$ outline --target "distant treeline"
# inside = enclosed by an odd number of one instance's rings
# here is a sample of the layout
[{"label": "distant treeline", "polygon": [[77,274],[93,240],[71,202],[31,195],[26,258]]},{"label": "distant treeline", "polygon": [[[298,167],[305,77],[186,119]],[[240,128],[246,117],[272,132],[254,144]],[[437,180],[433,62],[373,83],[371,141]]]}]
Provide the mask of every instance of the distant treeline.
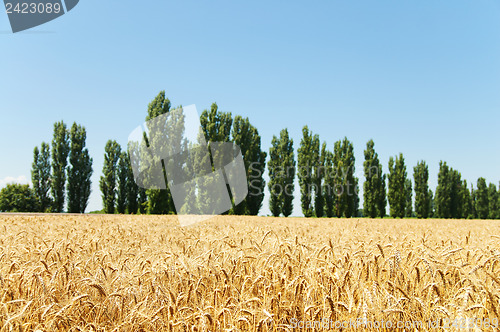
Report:
[{"label": "distant treeline", "polygon": [[[295,176],[298,180],[302,214],[307,217],[367,217],[376,218],[389,217],[500,219],[500,194],[495,184],[488,184],[484,178],[479,178],[475,187],[462,178],[458,171],[441,162],[438,177],[438,183],[435,193],[429,188],[429,169],[425,161],[419,161],[413,168],[413,177],[410,176],[402,153],[389,159],[387,174],[384,171],[371,139],[367,144],[364,154],[363,208],[359,206],[359,180],[355,175],[354,145],[347,138],[334,142],[332,150],[305,126],[302,131],[302,136],[295,159],[294,143],[286,129],[281,130],[279,137],[273,136],[267,162],[269,198],[269,207],[273,216],[288,216],[292,214],[295,191]],[[52,145],[44,143],[34,149],[34,159],[32,167],[32,189],[27,185],[10,184],[0,191],[0,211],[20,211],[63,212],[66,204],[66,212],[83,213],[87,206],[91,188],[92,160],[85,146],[86,134],[85,128],[75,123],[69,131],[62,121],[54,124]],[[261,150],[261,137],[257,129],[246,118],[219,111],[217,104],[213,103],[210,109],[202,112],[200,122],[207,142],[235,142],[241,149],[246,171],[249,193],[245,200],[231,209],[228,213],[238,215],[257,215],[261,209],[266,185],[263,175],[266,168],[267,153]],[[115,140],[109,140],[105,147],[105,158],[100,183],[103,205],[102,213],[139,214],[175,214],[176,210],[169,190],[139,188],[135,183],[128,149],[123,149]],[[171,111],[171,103],[162,90],[148,106],[146,121]]]}]

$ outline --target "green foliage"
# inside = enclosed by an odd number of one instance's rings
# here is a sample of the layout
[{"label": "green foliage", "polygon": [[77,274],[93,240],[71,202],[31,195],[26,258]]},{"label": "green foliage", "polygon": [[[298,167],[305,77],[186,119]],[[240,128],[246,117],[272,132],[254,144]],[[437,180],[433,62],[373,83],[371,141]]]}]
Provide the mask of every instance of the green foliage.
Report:
[{"label": "green foliage", "polygon": [[405,217],[410,218],[412,217],[412,183],[410,179],[408,177],[405,181]]},{"label": "green foliage", "polygon": [[477,180],[477,188],[475,191],[475,207],[476,213],[477,218],[482,219],[487,219],[489,215],[489,211],[488,190],[485,179],[481,177]]},{"label": "green foliage", "polygon": [[365,158],[364,165],[365,181],[363,186],[364,190],[364,200],[363,215],[372,218],[380,217],[382,218],[385,216],[387,203],[386,198],[385,179],[385,175],[382,174],[382,167],[377,154],[374,149],[374,143],[372,139],[366,143],[368,144],[364,153]]},{"label": "green foliage", "polygon": [[236,116],[233,123],[232,134],[233,142],[240,147],[245,167],[249,191],[247,197],[239,204],[233,207],[232,212],[238,215],[257,215],[262,205],[264,197],[265,181],[263,177],[265,169],[267,153],[261,150],[261,138],[256,128],[250,124],[249,119]]},{"label": "green foliage", "polygon": [[295,162],[293,145],[293,141],[290,137],[287,129],[281,130],[279,140],[275,135],[273,137],[269,154],[270,158],[268,165],[269,177],[269,182],[268,186],[270,193],[269,206],[273,216],[278,216],[282,214],[286,217],[292,214],[293,210],[295,167]]},{"label": "green foliage", "polygon": [[0,212],[35,212],[39,210],[35,193],[28,185],[14,184],[6,184],[8,185],[0,190]]},{"label": "green foliage", "polygon": [[73,213],[84,213],[87,206],[91,191],[91,177],[93,172],[92,167],[93,162],[89,154],[88,149],[85,148],[86,144],[86,132],[85,128],[74,123],[70,131],[70,145],[68,175],[68,182],[67,186],[68,192],[68,212]]},{"label": "green foliage", "polygon": [[[318,152],[318,160],[316,166],[313,170],[313,177],[315,194],[314,203],[314,208],[315,216],[319,218],[323,217],[325,213],[325,201],[324,188],[323,183],[326,171],[326,160],[327,154],[326,143],[322,143],[321,152]],[[317,141],[315,141],[319,150],[319,137]]]},{"label": "green foliage", "polygon": [[420,161],[414,168],[415,195],[415,213],[417,218],[429,218],[431,215],[431,192],[428,185],[429,175],[429,171],[428,166],[424,161]]},{"label": "green foliage", "polygon": [[54,131],[52,143],[52,172],[51,187],[53,200],[52,211],[58,213],[63,212],[65,200],[66,178],[66,170],[69,152],[70,148],[67,129],[65,124],[61,121],[54,124]]},{"label": "green foliage", "polygon": [[[231,142],[231,132],[233,121],[231,113],[220,112],[216,103],[212,103],[210,111],[204,110],[200,117],[200,122],[205,140],[208,142]],[[204,211],[209,211],[214,206],[220,206],[220,201],[221,197],[210,195],[209,193],[197,194],[197,206],[201,208]],[[212,162],[204,160],[208,157],[213,159],[212,152],[210,151],[209,157],[203,152],[200,157],[196,158],[197,162],[204,165]],[[243,206],[237,207],[237,210],[244,214],[249,206],[247,201]],[[207,183],[202,182],[207,180],[203,180],[200,176],[197,180],[199,185],[203,186],[207,186]],[[214,165],[212,165],[212,170],[215,171]],[[238,125],[242,125],[241,121]]]},{"label": "green foliage", "polygon": [[129,162],[127,162],[128,158],[128,154],[124,151],[122,151],[119,157],[118,163],[117,176],[118,183],[117,188],[117,194],[116,207],[117,213],[121,214],[125,214],[127,209],[128,203],[128,194],[127,190],[129,167],[128,169]]},{"label": "green foliage", "polygon": [[38,211],[41,212],[50,212],[52,201],[50,196],[51,182],[50,148],[48,144],[44,142],[42,142],[40,151],[36,146],[34,150],[34,160],[32,165],[31,178],[32,180],[34,193],[37,201]]},{"label": "green foliage", "polygon": [[114,214],[115,210],[116,192],[117,164],[121,151],[121,147],[116,141],[108,140],[105,147],[105,158],[103,168],[103,175],[100,179],[100,187],[102,195],[103,205],[105,213],[110,214]]},{"label": "green foliage", "polygon": [[388,197],[390,208],[390,215],[394,218],[402,218],[407,216],[406,210],[408,207],[408,199],[411,198],[411,182],[408,184],[405,161],[402,152],[396,158],[390,157],[389,162],[388,189]]},{"label": "green foliage", "polygon": [[139,192],[139,188],[136,183],[134,179],[133,169],[131,163],[130,154],[129,150],[126,154],[125,162],[126,174],[126,195],[127,209],[127,213],[132,214],[137,214],[139,206],[138,198]]},{"label": "green foliage", "polygon": [[438,175],[438,185],[436,189],[435,205],[436,211],[436,216],[439,218],[462,218],[467,217],[466,213],[463,208],[463,200],[466,193],[463,191],[467,188],[463,188],[464,184],[462,181],[460,173],[447,165],[446,162],[440,161],[440,169]]},{"label": "green foliage", "polygon": [[205,137],[207,141],[218,142],[229,142],[231,133],[232,125],[233,122],[231,113],[227,113],[218,111],[218,107],[216,103],[212,103],[210,111],[206,110],[203,111],[200,117],[200,121],[203,132]]},{"label": "green foliage", "polygon": [[303,134],[298,151],[298,176],[301,195],[301,203],[302,211],[305,217],[312,217],[313,213],[312,190],[319,190],[316,188],[317,182],[314,178],[313,169],[318,166],[319,156],[319,135],[313,135],[306,125],[302,129]]},{"label": "green foliage", "polygon": [[353,144],[346,137],[341,141],[337,141],[334,145],[333,160],[334,174],[332,174],[334,181],[335,212],[334,212],[337,217],[344,217],[348,218],[357,216],[358,214],[359,201],[358,192],[358,179],[354,176],[355,170],[355,161]]},{"label": "green foliage", "polygon": [[496,187],[493,183],[490,183],[488,187],[488,218],[491,219],[499,219],[499,214],[498,216],[499,208],[499,194]]},{"label": "green foliage", "polygon": [[[175,207],[168,187],[165,189],[146,189],[147,201],[147,212],[150,214],[166,214],[175,213]],[[159,116],[170,112],[171,106],[170,100],[165,97],[165,91],[161,91],[148,106],[146,121],[151,120]],[[170,139],[163,136],[164,128],[148,128],[150,137],[147,137],[147,141],[150,146],[160,146],[166,149],[172,148],[169,146],[164,146],[163,141],[167,141],[171,144],[176,144],[172,142],[176,138]],[[170,130],[175,132],[177,137],[182,136],[184,132],[183,128],[184,124],[183,119],[179,119],[171,117],[168,123],[163,124],[169,127]],[[163,162],[160,162],[159,156],[152,156],[156,158],[152,165],[161,163],[164,170],[165,166]]]}]

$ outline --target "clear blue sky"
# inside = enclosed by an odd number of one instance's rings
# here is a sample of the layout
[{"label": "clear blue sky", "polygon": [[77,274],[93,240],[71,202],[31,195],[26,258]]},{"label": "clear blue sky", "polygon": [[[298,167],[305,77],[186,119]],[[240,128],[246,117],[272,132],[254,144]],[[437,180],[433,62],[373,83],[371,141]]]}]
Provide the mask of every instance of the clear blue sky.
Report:
[{"label": "clear blue sky", "polygon": [[[94,160],[93,191],[89,211],[102,208],[98,180],[101,174],[104,145],[108,139],[115,139],[125,146],[129,132],[144,121],[147,104],[161,90],[165,90],[173,105],[196,104],[200,112],[216,100],[222,110],[248,117],[261,133],[266,151],[272,138],[284,127],[289,128],[297,149],[303,125],[308,125],[331,149],[333,142],[346,136],[354,143],[358,175],[362,178],[363,151],[368,140],[373,138],[386,172],[389,156],[403,152],[411,172],[418,160],[425,159],[430,165],[432,188],[437,184],[438,162],[443,159],[473,183],[481,176],[498,185],[500,178],[500,114],[500,3],[496,0],[422,0],[404,1],[398,0],[250,1],[112,1],[82,0],[71,12],[49,23],[23,33],[12,34],[5,12],[0,13],[1,72],[0,87],[1,128],[0,133],[0,186],[11,178],[29,177],[33,147],[51,139],[53,123],[62,119],[69,124],[75,121],[85,126],[88,132],[88,147]],[[294,214],[302,214],[297,201]]]}]

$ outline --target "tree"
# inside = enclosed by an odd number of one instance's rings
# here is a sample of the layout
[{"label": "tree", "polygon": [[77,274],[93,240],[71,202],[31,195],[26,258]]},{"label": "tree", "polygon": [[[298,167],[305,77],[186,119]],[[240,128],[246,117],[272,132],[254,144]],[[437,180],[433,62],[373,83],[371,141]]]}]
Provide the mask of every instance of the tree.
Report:
[{"label": "tree", "polygon": [[93,173],[92,166],[93,161],[90,157],[87,149],[85,148],[86,144],[86,132],[85,128],[74,123],[70,131],[70,145],[68,175],[68,182],[67,186],[68,192],[68,212],[73,213],[84,213],[87,206],[91,191],[91,177]]},{"label": "tree", "polygon": [[319,158],[319,135],[313,135],[306,125],[302,129],[303,134],[298,151],[298,176],[301,195],[301,203],[302,211],[305,217],[311,217],[313,214],[312,191],[316,183],[314,177],[313,170],[317,165]]},{"label": "tree", "polygon": [[[326,160],[327,170],[333,163],[333,171],[327,171],[331,173],[328,177],[328,188],[333,188],[334,210],[334,214],[338,217],[344,217],[348,218],[357,216],[359,204],[358,189],[358,179],[354,176],[355,170],[355,161],[353,144],[346,137],[341,141],[335,142],[333,156],[326,156]],[[327,202],[327,216],[330,209],[328,206],[332,199],[328,197]]]},{"label": "tree", "polygon": [[281,158],[280,143],[277,137],[274,134],[272,139],[269,153],[270,159],[268,163],[268,167],[269,177],[268,187],[270,194],[269,203],[269,207],[271,212],[274,217],[277,217],[281,214],[283,202],[282,197],[284,188],[283,187],[283,182],[284,172],[281,166]]},{"label": "tree", "polygon": [[477,188],[475,191],[475,208],[477,215],[478,219],[487,219],[489,215],[488,189],[486,185],[486,180],[481,177],[477,181]]},{"label": "tree", "polygon": [[473,206],[473,202],[471,194],[471,192],[468,188],[467,180],[463,180],[463,182],[461,188],[461,200],[462,202],[461,217],[465,219],[473,219],[474,217]]},{"label": "tree", "polygon": [[139,204],[138,200],[139,188],[136,183],[134,177],[133,171],[130,158],[130,152],[127,151],[125,160],[126,166],[125,164],[127,174],[126,175],[126,192],[127,212],[130,214],[135,214],[138,212]]},{"label": "tree", "polygon": [[[213,103],[209,111],[204,109],[200,117],[200,122],[204,139],[208,142],[210,147],[221,142],[226,143],[231,141],[231,133],[233,122],[232,114],[219,111],[217,104]],[[200,192],[196,197],[197,201],[197,205],[200,211],[209,211],[208,215],[215,212],[213,209],[223,204],[219,195],[211,195],[206,192]],[[220,158],[214,158],[211,148],[208,155],[204,152],[194,159],[201,165],[211,164],[210,160],[206,160],[207,157],[213,160]],[[240,213],[244,214],[249,206],[248,201],[241,206],[233,207],[230,212],[234,212],[235,207],[239,214]],[[210,184],[206,181],[211,181],[213,180],[200,178],[197,179],[199,186],[206,187]],[[258,205],[261,196],[257,195],[252,202]],[[215,171],[215,165],[212,165],[212,171]],[[230,188],[226,185],[228,192],[230,192]],[[263,181],[257,185],[262,186]],[[257,208],[254,204],[252,208]],[[241,121],[238,125],[242,125]]]},{"label": "tree", "polygon": [[405,210],[405,217],[410,218],[412,217],[412,183],[410,179],[408,177],[405,181],[405,195],[406,199]]},{"label": "tree", "polygon": [[402,218],[406,216],[406,212],[408,197],[408,191],[407,174],[403,154],[401,153],[396,158],[390,157],[389,161],[388,192],[388,196],[390,207],[390,215],[394,218]]},{"label": "tree", "polygon": [[492,183],[490,183],[488,187],[488,218],[491,219],[499,219],[498,213],[499,211],[498,207],[499,201],[499,197],[496,186]]},{"label": "tree", "polygon": [[374,149],[374,143],[372,139],[366,143],[368,144],[364,153],[365,158],[364,165],[365,181],[363,186],[364,190],[364,199],[363,214],[372,218],[385,216],[386,197],[385,186],[385,175],[382,174],[382,167],[377,154]]},{"label": "tree", "polygon": [[8,185],[0,190],[0,212],[36,212],[38,209],[37,203],[37,199],[33,190],[28,185],[16,184],[6,184]]},{"label": "tree", "polygon": [[430,218],[434,218],[435,214],[435,205],[434,194],[432,190],[429,190],[430,202],[430,209],[429,216]]},{"label": "tree", "polygon": [[[148,206],[148,213],[153,214],[164,214],[175,213],[175,206],[168,186],[164,189],[147,189],[146,191]],[[171,108],[171,104],[169,99],[165,97],[165,91],[161,91],[148,106],[146,121],[151,120],[161,115],[169,113]],[[171,149],[171,145],[175,143],[167,136],[163,135],[164,131],[164,128],[149,128],[149,137],[147,137],[148,144],[151,146],[160,146],[166,149]],[[171,117],[167,120],[170,122],[162,125],[169,126],[169,130],[174,131],[176,138],[183,136],[184,130],[183,131],[184,125],[183,118],[181,119]],[[161,158],[164,156],[152,156],[154,159],[151,164],[162,165],[165,172],[164,163]],[[169,142],[169,146],[164,146],[165,142]],[[182,129],[179,128],[180,125]]]},{"label": "tree", "polygon": [[125,214],[127,209],[128,203],[128,196],[127,192],[128,188],[127,186],[128,182],[128,175],[129,171],[128,167],[129,163],[127,162],[128,156],[126,152],[122,151],[120,154],[118,162],[117,175],[118,184],[117,187],[117,196],[116,205],[117,213],[121,214]]},{"label": "tree", "polygon": [[447,165],[446,162],[440,161],[440,169],[438,175],[438,185],[436,189],[435,205],[436,211],[436,216],[440,218],[463,218],[463,184],[460,173]]},{"label": "tree", "polygon": [[63,121],[54,124],[54,133],[52,143],[52,172],[51,187],[53,199],[52,211],[58,213],[63,212],[65,200],[66,178],[66,173],[67,161],[70,147],[69,144],[67,128]]},{"label": "tree", "polygon": [[138,188],[138,210],[140,214],[145,214],[147,213],[148,205],[149,205],[146,190],[142,188]]},{"label": "tree", "polygon": [[283,129],[280,133],[279,140],[275,135],[273,137],[269,154],[270,158],[268,165],[269,177],[269,182],[268,186],[270,194],[269,206],[273,216],[278,216],[282,213],[287,218],[293,211],[295,168],[295,161],[294,157],[293,140],[289,138],[288,129]]},{"label": "tree", "polygon": [[108,214],[114,214],[115,212],[116,190],[117,164],[121,151],[120,145],[115,141],[110,140],[106,143],[105,150],[105,158],[103,168],[103,175],[100,179],[100,187],[102,195],[103,202],[104,212]]},{"label": "tree", "polygon": [[[316,166],[313,170],[314,188],[315,192],[314,207],[315,216],[319,218],[323,217],[325,212],[325,200],[323,191],[324,189],[323,182],[325,175],[325,170],[327,153],[326,144],[324,141],[321,148],[321,151],[318,151]],[[319,150],[319,138],[317,144]]]},{"label": "tree", "polygon": [[325,151],[325,173],[324,180],[325,182],[323,192],[324,199],[325,205],[325,213],[328,218],[332,218],[336,213],[337,192],[336,187],[338,183],[338,177],[335,171],[334,162],[334,154],[330,151]]},{"label": "tree", "polygon": [[34,150],[34,160],[32,166],[31,176],[32,180],[34,193],[37,201],[38,211],[41,212],[46,212],[50,211],[52,200],[50,196],[51,182],[50,146],[44,142],[42,142],[40,150],[36,146]]},{"label": "tree", "polygon": [[415,195],[415,213],[417,218],[429,218],[431,213],[431,192],[428,185],[429,173],[428,166],[425,161],[420,161],[414,168]]},{"label": "tree", "polygon": [[257,129],[251,125],[248,118],[244,118],[240,116],[236,116],[233,123],[232,130],[232,139],[234,143],[240,147],[245,167],[249,191],[247,197],[240,203],[233,207],[233,213],[239,215],[245,214],[252,215],[257,215],[262,205],[264,197],[265,181],[263,177],[265,169],[267,153],[261,150],[261,138]]}]

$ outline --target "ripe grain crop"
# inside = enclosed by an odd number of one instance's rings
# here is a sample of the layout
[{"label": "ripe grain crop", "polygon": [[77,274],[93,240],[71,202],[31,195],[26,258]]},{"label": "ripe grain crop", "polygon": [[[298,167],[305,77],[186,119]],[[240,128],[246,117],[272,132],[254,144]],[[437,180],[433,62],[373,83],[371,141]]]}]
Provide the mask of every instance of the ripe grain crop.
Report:
[{"label": "ripe grain crop", "polygon": [[[254,331],[321,330],[325,327],[293,328],[293,322],[343,321],[356,320],[363,322],[388,321],[416,322],[437,321],[442,323],[475,319],[492,322],[499,319],[500,269],[500,223],[496,221],[434,220],[401,220],[273,218],[221,216],[207,222],[184,228],[178,226],[174,216],[0,216],[0,331]],[[470,326],[472,330],[493,330],[491,326]],[[361,325],[356,330],[374,330],[373,326]],[[403,330],[394,326],[376,330]],[[424,326],[411,330],[425,331],[431,329]]]}]

